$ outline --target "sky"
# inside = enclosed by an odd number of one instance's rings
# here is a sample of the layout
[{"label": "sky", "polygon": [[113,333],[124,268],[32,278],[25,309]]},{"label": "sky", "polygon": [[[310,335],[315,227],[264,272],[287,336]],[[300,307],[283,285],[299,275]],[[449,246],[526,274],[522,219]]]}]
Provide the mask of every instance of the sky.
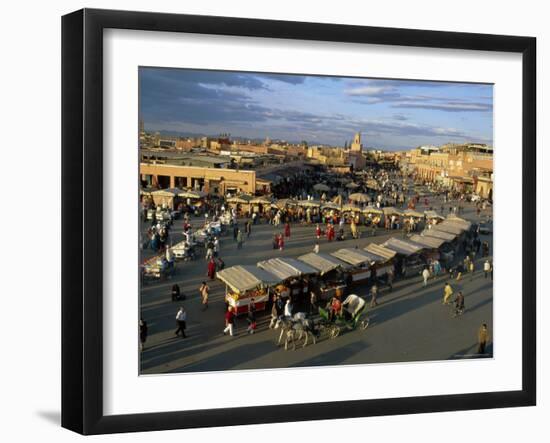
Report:
[{"label": "sky", "polygon": [[282,140],[293,142],[306,141],[311,145],[320,144],[343,146],[346,141],[350,143],[356,132],[361,132],[363,146],[392,150],[410,149],[418,146],[466,142],[493,143],[493,86],[485,84],[457,83],[411,80],[401,80],[219,71],[142,67],[139,72],[140,116],[147,131],[189,134],[217,135],[224,133],[243,138]]}]

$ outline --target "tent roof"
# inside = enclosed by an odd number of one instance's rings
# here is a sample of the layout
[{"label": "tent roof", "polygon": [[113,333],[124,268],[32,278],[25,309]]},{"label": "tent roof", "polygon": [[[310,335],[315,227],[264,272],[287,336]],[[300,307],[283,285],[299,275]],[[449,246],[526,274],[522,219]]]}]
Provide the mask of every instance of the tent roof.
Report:
[{"label": "tent roof", "polygon": [[315,268],[323,274],[331,271],[339,267],[348,268],[350,265],[328,254],[320,253],[309,253],[298,257],[298,260],[302,261],[311,267]]},{"label": "tent roof", "polygon": [[394,238],[389,238],[383,245],[383,246],[394,251],[399,254],[407,256],[412,255],[419,252],[420,250],[424,249],[424,246],[411,241]]},{"label": "tent roof", "polygon": [[268,286],[276,284],[281,281],[278,277],[262,269],[260,269],[254,266],[242,266],[238,265],[224,269],[216,273],[216,277],[225,283],[235,291],[241,293],[255,288],[259,286]]},{"label": "tent roof", "polygon": [[435,237],[418,235],[414,234],[409,238],[414,242],[424,246],[428,248],[437,249],[446,241],[443,239],[437,238]]},{"label": "tent roof", "polygon": [[298,277],[305,274],[317,274],[318,270],[297,259],[289,258],[275,258],[263,261],[257,263],[257,266],[280,278],[280,280],[286,280],[293,277]]},{"label": "tent roof", "polygon": [[177,188],[166,188],[168,189],[164,189],[151,192],[151,195],[160,196],[170,197],[174,197],[178,195],[182,191]]},{"label": "tent roof", "polygon": [[428,229],[424,230],[421,234],[422,236],[426,236],[438,238],[446,241],[451,241],[455,239],[457,235],[450,233],[446,232],[437,230],[435,226],[431,228],[433,229]]},{"label": "tent roof", "polygon": [[460,235],[465,229],[462,227],[456,224],[447,222],[448,221],[443,221],[443,222],[436,225],[432,228],[436,230],[454,234],[455,235]]},{"label": "tent roof", "polygon": [[318,207],[322,204],[318,201],[314,200],[298,200],[297,203],[298,206],[311,207]]},{"label": "tent roof", "polygon": [[403,212],[406,217],[413,217],[420,218],[424,218],[424,214],[420,212],[410,209],[408,209]]},{"label": "tent roof", "polygon": [[372,261],[372,255],[365,252],[361,250],[352,248],[344,248],[331,253],[331,255],[341,260],[354,266],[357,266],[362,264],[367,263]]},{"label": "tent roof", "polygon": [[394,207],[385,207],[383,208],[382,209],[383,213],[387,215],[391,215],[395,214],[398,215],[402,215],[403,213],[402,211]]},{"label": "tent roof", "polygon": [[455,224],[465,229],[465,230],[469,230],[471,227],[472,223],[462,218],[451,215],[452,216],[448,216],[445,220],[445,222]]},{"label": "tent roof", "polygon": [[203,191],[191,191],[183,190],[178,193],[179,198],[180,197],[187,198],[202,198],[206,197],[207,193]]},{"label": "tent roof", "polygon": [[227,202],[232,203],[250,203],[253,198],[251,195],[243,194],[235,196],[228,198],[227,197]]},{"label": "tent roof", "polygon": [[379,214],[383,214],[383,210],[376,207],[370,206],[368,206],[363,208],[363,212],[367,214],[370,213]]},{"label": "tent roof", "polygon": [[368,252],[376,255],[384,259],[383,261],[387,261],[392,259],[396,254],[396,252],[395,251],[384,247],[384,246],[373,243],[371,243],[364,248],[366,252]]},{"label": "tent roof", "polygon": [[427,218],[437,218],[444,219],[444,217],[438,214],[436,211],[432,210],[428,210],[424,211],[424,213]]}]

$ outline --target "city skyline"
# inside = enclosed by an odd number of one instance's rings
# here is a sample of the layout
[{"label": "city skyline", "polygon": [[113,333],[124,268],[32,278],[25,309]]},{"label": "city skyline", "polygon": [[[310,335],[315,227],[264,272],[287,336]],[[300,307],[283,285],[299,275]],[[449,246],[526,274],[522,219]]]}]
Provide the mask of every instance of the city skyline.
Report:
[{"label": "city skyline", "polygon": [[311,144],[343,145],[346,140],[349,144],[355,132],[362,132],[364,146],[393,150],[410,149],[418,145],[473,142],[493,144],[493,86],[485,84],[316,76],[157,68],[139,68],[140,117],[148,131],[205,134],[229,133],[249,139],[261,139],[266,138],[293,141],[306,141]]}]

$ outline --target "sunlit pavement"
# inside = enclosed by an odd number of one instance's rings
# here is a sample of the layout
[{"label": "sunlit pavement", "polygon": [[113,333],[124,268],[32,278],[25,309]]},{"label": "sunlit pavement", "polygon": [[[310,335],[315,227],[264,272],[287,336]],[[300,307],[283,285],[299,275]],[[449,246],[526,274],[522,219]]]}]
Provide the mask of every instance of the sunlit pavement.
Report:
[{"label": "sunlit pavement", "polygon": [[[202,281],[206,280],[206,262],[202,256],[195,261],[179,262],[174,277],[169,280],[144,284],[141,291],[141,312],[149,327],[149,334],[142,356],[142,373],[186,372],[308,366],[438,360],[475,357],[477,348],[477,331],[482,323],[487,323],[492,339],[492,281],[484,278],[481,257],[476,258],[476,271],[473,276],[465,274],[460,281],[450,282],[456,294],[461,289],[465,296],[466,312],[461,316],[453,318],[451,307],[442,305],[443,286],[447,278],[441,277],[431,279],[427,287],[423,288],[421,276],[396,281],[392,293],[384,289],[379,295],[379,306],[368,311],[371,322],[368,329],[349,331],[334,339],[323,338],[317,344],[286,351],[277,346],[278,331],[268,330],[269,312],[259,313],[258,330],[252,336],[246,333],[246,322],[244,318],[237,320],[236,337],[222,336],[224,324],[224,285],[218,280],[207,281],[210,287],[209,309],[202,311],[198,289]],[[315,243],[315,225],[292,225],[291,236],[285,243],[284,251],[272,250],[273,233],[282,231],[282,227],[260,224],[253,226],[251,237],[245,240],[243,249],[238,250],[231,234],[221,237],[221,255],[227,267],[239,264],[255,265],[258,261],[280,256],[295,257],[312,251]],[[321,240],[320,252],[331,252],[344,247],[365,246],[371,242],[381,243],[391,236],[403,236],[400,232],[379,229],[374,238],[364,229],[360,240],[333,241]],[[188,313],[187,338],[175,337],[175,315],[180,305],[184,305]],[[173,283],[177,283],[188,298],[182,302],[172,302],[170,292]],[[176,220],[172,232],[173,241],[182,239],[182,220]],[[474,205],[466,203],[463,218],[477,220]],[[358,286],[354,292],[362,296],[368,295],[365,287]],[[441,203],[431,199],[430,203],[439,212]],[[482,240],[492,241],[492,236],[482,236]],[[492,354],[492,341],[487,350]],[[203,220],[195,219],[195,225]],[[349,239],[349,227],[345,229]],[[152,252],[145,250],[147,257]],[[143,231],[148,225],[142,224]]]}]

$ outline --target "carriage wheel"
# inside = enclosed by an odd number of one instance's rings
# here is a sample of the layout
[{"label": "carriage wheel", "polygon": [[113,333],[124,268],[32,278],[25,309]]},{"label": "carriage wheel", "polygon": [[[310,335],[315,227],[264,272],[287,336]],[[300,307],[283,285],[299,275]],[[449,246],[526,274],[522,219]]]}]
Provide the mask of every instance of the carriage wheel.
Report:
[{"label": "carriage wheel", "polygon": [[330,337],[333,338],[337,338],[340,333],[340,328],[336,326],[335,326],[331,329],[330,333]]},{"label": "carriage wheel", "polygon": [[360,324],[361,329],[363,330],[367,329],[370,323],[370,319],[369,318],[365,318]]}]

